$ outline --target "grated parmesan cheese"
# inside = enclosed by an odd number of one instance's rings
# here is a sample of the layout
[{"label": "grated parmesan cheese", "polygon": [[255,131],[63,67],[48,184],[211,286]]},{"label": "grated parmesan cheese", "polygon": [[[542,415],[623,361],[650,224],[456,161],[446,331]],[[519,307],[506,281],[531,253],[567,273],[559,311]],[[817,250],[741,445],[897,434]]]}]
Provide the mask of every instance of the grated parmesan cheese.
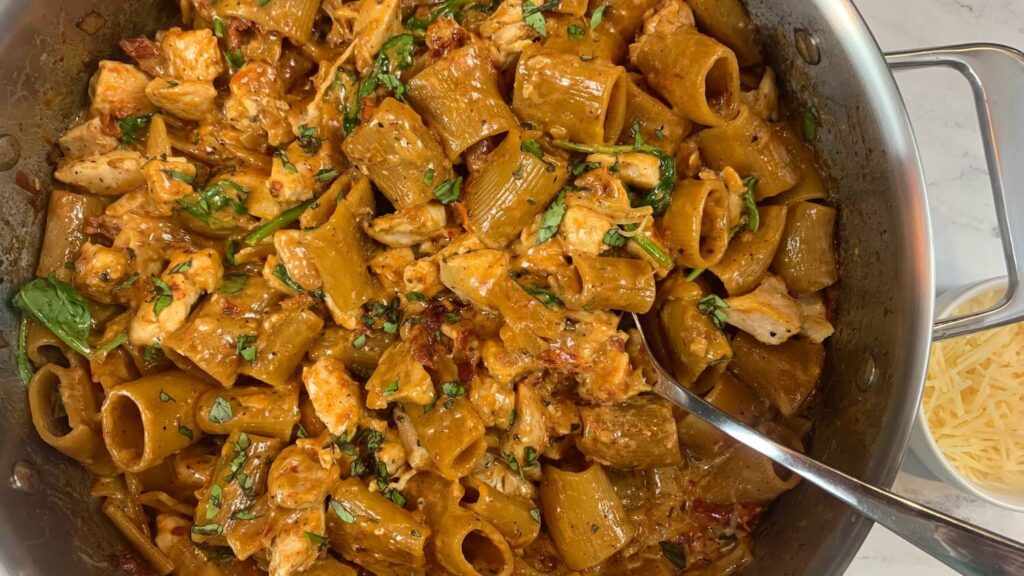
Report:
[{"label": "grated parmesan cheese", "polygon": [[[932,345],[923,401],[929,428],[937,444],[949,462],[967,478],[984,488],[1000,491],[1017,492],[1024,490],[1024,322],[938,343]],[[996,302],[1004,290],[998,288],[977,295],[959,306],[952,312],[957,315],[983,309]]]}]

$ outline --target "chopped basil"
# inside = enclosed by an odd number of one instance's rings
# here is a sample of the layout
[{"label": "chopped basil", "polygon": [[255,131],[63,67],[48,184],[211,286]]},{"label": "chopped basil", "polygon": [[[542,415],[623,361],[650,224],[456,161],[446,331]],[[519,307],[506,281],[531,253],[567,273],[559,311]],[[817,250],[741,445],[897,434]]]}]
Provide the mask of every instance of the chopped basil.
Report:
[{"label": "chopped basil", "polygon": [[355,517],[342,503],[332,498],[329,502],[330,508],[340,520],[351,525],[355,523]]},{"label": "chopped basil", "polygon": [[713,360],[708,363],[708,366],[713,367],[727,364],[733,361],[735,359],[731,357],[724,357]]},{"label": "chopped basil", "polygon": [[753,233],[758,231],[760,221],[758,208],[756,202],[754,191],[758,183],[758,178],[755,176],[750,176],[744,179],[745,190],[743,196],[747,218],[747,227],[749,231]]},{"label": "chopped basil", "polygon": [[147,345],[143,352],[143,358],[148,363],[153,363],[158,362],[164,359],[164,355],[161,347],[159,344]]},{"label": "chopped basil", "polygon": [[336,169],[330,168],[320,169],[315,175],[314,178],[317,182],[327,182],[331,181],[335,179],[339,176],[340,172]]},{"label": "chopped basil", "polygon": [[245,63],[244,57],[241,50],[229,50],[224,52],[225,59],[227,60],[232,70],[237,70],[243,67]]},{"label": "chopped basil", "polygon": [[163,402],[175,402],[174,398],[167,393],[163,390],[161,389],[159,393],[159,399]]},{"label": "chopped basil", "polygon": [[510,413],[508,425],[510,429],[515,426],[518,420],[518,414],[517,410],[513,408]]},{"label": "chopped basil", "polygon": [[208,536],[218,535],[222,533],[222,528],[220,524],[214,523],[209,523],[204,525],[194,525],[191,529],[192,532],[196,534]]},{"label": "chopped basil", "polygon": [[399,388],[399,380],[396,378],[390,382],[382,391],[383,396],[389,396],[394,394],[398,392]]},{"label": "chopped basil", "polygon": [[243,290],[248,280],[248,276],[241,274],[235,275],[226,276],[223,281],[221,287],[218,291],[221,294],[229,296],[235,296],[240,294]]},{"label": "chopped basil", "polygon": [[529,510],[529,513],[532,519],[538,523],[541,523],[541,512],[539,508],[534,507]]},{"label": "chopped basil", "polygon": [[205,519],[208,521],[216,517],[220,511],[223,495],[222,487],[218,484],[212,484],[205,512]]},{"label": "chopped basil", "polygon": [[433,168],[428,168],[424,174],[423,179],[424,184],[429,185],[433,183],[435,172]]},{"label": "chopped basil", "polygon": [[162,169],[161,172],[169,178],[183,182],[191,186],[195,183],[196,175],[190,175],[178,170],[168,169]]},{"label": "chopped basil", "polygon": [[410,301],[414,301],[416,302],[423,301],[425,298],[424,294],[415,291],[411,291],[406,294],[407,299]]},{"label": "chopped basil", "polygon": [[524,456],[523,465],[526,467],[533,467],[539,465],[537,449],[532,446],[527,446],[524,450]]},{"label": "chopped basil", "polygon": [[347,434],[344,433],[339,436],[330,435],[334,444],[341,452],[350,456],[357,456],[357,451],[355,445],[348,440]]},{"label": "chopped basil", "polygon": [[804,112],[802,124],[802,132],[804,140],[809,142],[814,140],[816,137],[819,125],[819,118],[816,111],[812,108],[807,108]]},{"label": "chopped basil", "polygon": [[666,541],[660,541],[659,545],[664,556],[672,565],[681,570],[686,568],[687,565],[685,556],[680,546],[674,543]]},{"label": "chopped basil", "polygon": [[450,381],[442,384],[442,394],[447,397],[444,402],[444,407],[447,409],[451,409],[454,405],[455,399],[466,396],[467,392],[465,387],[459,381]]},{"label": "chopped basil", "polygon": [[187,272],[191,269],[192,265],[192,260],[190,259],[185,261],[178,264],[171,268],[170,273],[175,274],[183,274]]},{"label": "chopped basil", "polygon": [[233,418],[233,415],[230,403],[224,398],[218,395],[214,400],[208,415],[209,421],[217,424],[221,424],[225,423]]},{"label": "chopped basil", "polygon": [[153,301],[153,308],[154,316],[158,317],[163,310],[170,306],[173,300],[171,289],[167,283],[162,279],[158,277],[153,277],[152,281],[155,289],[155,297]]},{"label": "chopped basil", "polygon": [[614,248],[620,248],[626,245],[627,238],[621,234],[618,227],[613,227],[606,232],[603,238],[603,243]]},{"label": "chopped basil", "polygon": [[193,433],[191,429],[185,426],[179,426],[178,431],[181,435],[189,439],[190,441],[194,439]]},{"label": "chopped basil", "polygon": [[514,453],[510,451],[505,451],[503,455],[506,462],[512,471],[519,473],[520,477],[524,477],[523,471],[517,458]]},{"label": "chopped basil", "polygon": [[75,351],[87,357],[91,352],[88,340],[91,328],[92,318],[85,301],[69,283],[59,280],[52,272],[48,277],[36,279],[24,285],[14,297],[13,305],[44,326]]},{"label": "chopped basil", "polygon": [[590,154],[596,153],[611,154],[617,154],[634,151],[646,153],[656,157],[659,162],[660,178],[657,185],[636,201],[639,206],[651,206],[655,215],[662,215],[668,207],[676,182],[676,169],[674,159],[656,147],[642,143],[642,139],[632,145],[599,146],[565,141],[553,141],[553,147],[569,151]]},{"label": "chopped basil", "polygon": [[344,126],[346,134],[358,123],[363,99],[371,95],[381,84],[394,94],[397,99],[403,100],[407,88],[397,75],[398,71],[403,70],[411,66],[415,49],[415,37],[411,34],[406,33],[393,36],[383,43],[379,51],[372,67],[366,77],[359,82],[356,92],[354,105],[349,109],[344,121]]},{"label": "chopped basil", "polygon": [[574,40],[578,40],[584,38],[586,34],[586,31],[584,27],[577,24],[572,24],[567,27],[567,34],[568,38]]},{"label": "chopped basil", "polygon": [[322,146],[322,141],[317,135],[316,129],[304,124],[298,127],[298,141],[301,147],[306,154],[311,156],[318,153]]},{"label": "chopped basil", "polygon": [[460,196],[462,181],[462,177],[461,176],[447,180],[440,185],[433,191],[433,195],[444,205],[449,205],[457,201]]},{"label": "chopped basil", "polygon": [[308,433],[302,425],[302,424],[298,422],[296,432],[296,437],[302,439],[309,437]]},{"label": "chopped basil", "polygon": [[694,268],[689,271],[685,276],[686,280],[692,282],[696,280],[706,269],[700,268]]},{"label": "chopped basil", "polygon": [[298,169],[290,159],[288,155],[286,150],[282,149],[277,149],[274,155],[281,163],[284,170],[288,172],[294,173],[298,173]]},{"label": "chopped basil", "polygon": [[254,520],[259,517],[258,515],[249,510],[243,509],[235,512],[231,515],[231,519],[246,521]]},{"label": "chopped basil", "polygon": [[178,201],[178,208],[188,213],[208,226],[215,228],[224,226],[215,214],[225,208],[230,207],[235,214],[240,215],[247,214],[246,202],[249,192],[247,188],[232,180],[222,179],[208,186],[197,194],[191,195]]},{"label": "chopped basil", "polygon": [[111,292],[118,292],[126,289],[130,287],[140,278],[140,274],[137,272],[131,273],[131,275],[114,285]]},{"label": "chopped basil", "polygon": [[412,536],[418,538],[422,537],[422,536],[421,532],[415,529],[413,529],[410,533]]},{"label": "chopped basil", "polygon": [[526,139],[521,142],[520,147],[521,151],[531,154],[539,159],[543,160],[544,156],[543,150],[539,142],[534,139]]},{"label": "chopped basil", "polygon": [[535,4],[532,0],[523,0],[521,7],[523,22],[544,39],[548,36],[545,17],[542,12],[546,10],[550,10],[559,6],[561,0],[551,0],[540,5]]},{"label": "chopped basil", "polygon": [[593,534],[598,532],[599,530],[599,526],[593,523],[592,523],[590,527],[590,532]]},{"label": "chopped basil", "polygon": [[214,35],[218,38],[223,38],[225,31],[224,21],[218,16],[214,15],[212,19],[213,21],[213,27]]},{"label": "chopped basil", "polygon": [[237,354],[243,358],[247,362],[252,363],[256,356],[256,345],[257,335],[240,335],[236,342],[236,348]]},{"label": "chopped basil", "polygon": [[604,13],[609,6],[606,4],[602,4],[594,10],[589,21],[589,26],[592,30],[597,28],[601,23],[604,17]]},{"label": "chopped basil", "polygon": [[698,310],[703,314],[708,316],[717,328],[721,329],[724,327],[727,317],[727,313],[723,310],[729,307],[727,303],[717,295],[712,294],[703,297],[698,302]]},{"label": "chopped basil", "polygon": [[367,339],[367,334],[361,334],[354,339],[353,338],[352,344],[353,349],[362,349],[366,345]]},{"label": "chopped basil", "polygon": [[580,56],[580,60],[586,62],[593,61],[596,57],[597,56],[590,54],[581,54]]},{"label": "chopped basil", "polygon": [[542,217],[538,231],[536,244],[540,245],[549,240],[556,234],[565,215],[567,209],[565,201],[565,190],[559,192],[555,199],[545,212]]},{"label": "chopped basil", "polygon": [[150,125],[153,114],[144,114],[131,116],[116,122],[121,134],[119,140],[120,144],[127,146],[135,142],[140,131]]},{"label": "chopped basil", "polygon": [[[429,14],[427,18],[421,19],[413,17],[408,18],[404,23],[405,28],[412,30],[426,30],[430,24],[441,18],[451,17],[457,21],[461,22],[462,14],[461,12],[464,5],[469,4],[471,0],[444,0]],[[477,4],[473,4],[468,8],[484,8],[484,6]]]}]

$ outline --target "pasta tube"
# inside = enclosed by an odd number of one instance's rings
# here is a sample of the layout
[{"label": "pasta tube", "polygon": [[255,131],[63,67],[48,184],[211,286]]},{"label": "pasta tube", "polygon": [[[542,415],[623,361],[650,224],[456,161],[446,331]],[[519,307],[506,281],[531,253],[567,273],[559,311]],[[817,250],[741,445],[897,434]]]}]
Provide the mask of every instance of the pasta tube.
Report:
[{"label": "pasta tube", "polygon": [[74,262],[87,238],[83,230],[86,218],[98,216],[103,213],[104,205],[100,198],[55,189],[51,194],[47,209],[46,224],[36,272],[37,276],[44,277],[53,272],[59,280],[70,281],[72,271],[65,264]]},{"label": "pasta tube", "polygon": [[549,465],[543,467],[543,476],[539,492],[544,522],[559,554],[569,568],[575,570],[582,570],[602,562],[627,545],[636,533],[636,527],[626,514],[621,502],[601,465],[595,464],[580,472],[564,470]]},{"label": "pasta tube", "polygon": [[669,31],[659,30],[650,34],[644,34],[631,48],[632,62],[643,74],[649,86],[656,91],[680,114],[696,123],[708,126],[720,126],[736,116],[740,96],[739,70],[736,58],[733,52],[713,39],[686,27]]},{"label": "pasta tube", "polygon": [[786,221],[787,210],[785,206],[761,206],[759,210],[759,225],[756,232],[742,232],[732,239],[722,259],[710,269],[722,282],[730,296],[742,295],[754,290],[764,278],[780,244]]},{"label": "pasta tube", "polygon": [[301,47],[310,41],[314,28],[314,23],[320,7],[320,0],[274,0],[270,3],[259,0],[222,0],[216,6],[216,13],[222,17],[229,16],[252,22],[264,30],[279,32]]},{"label": "pasta tube", "polygon": [[[419,112],[426,123],[440,138],[448,158],[454,161],[470,146],[486,138],[504,133],[517,127],[517,121],[498,88],[498,71],[491,62],[485,44],[472,43],[449,53],[426,68],[409,81],[408,99]],[[450,176],[436,174],[438,185]]]},{"label": "pasta tube", "polygon": [[403,405],[405,412],[415,428],[418,440],[423,448],[427,450],[439,472],[445,478],[454,480],[467,475],[474,469],[486,450],[487,444],[484,437],[485,427],[470,402],[463,397],[449,401],[438,402],[432,406]]},{"label": "pasta tube", "polygon": [[102,426],[104,439],[114,463],[129,472],[138,472],[155,465],[168,456],[188,446],[201,438],[202,432],[196,421],[195,406],[199,397],[210,388],[209,384],[179,371],[169,371],[141,378],[111,389],[102,408]]},{"label": "pasta tube", "polygon": [[204,433],[225,435],[237,430],[253,434],[267,436],[287,441],[291,438],[295,425],[299,419],[299,391],[297,385],[278,387],[242,386],[226,390],[218,389],[209,390],[199,398],[196,408],[196,417],[199,427]]},{"label": "pasta tube", "polygon": [[251,344],[253,349],[251,362],[247,360],[239,369],[239,373],[251,376],[276,387],[285,387],[291,382],[298,366],[309,347],[319,334],[323,326],[323,320],[313,312],[307,309],[283,310],[268,314],[261,322],[255,339]]},{"label": "pasta tube", "polygon": [[721,180],[680,180],[677,185],[668,208],[661,221],[664,243],[673,253],[674,259],[678,264],[691,268],[709,268],[718,263],[724,255],[729,241],[728,193]]},{"label": "pasta tube", "polygon": [[744,332],[739,332],[731,344],[736,359],[729,364],[729,370],[779,410],[786,417],[798,414],[816,386],[822,370],[825,352],[822,344],[793,337],[780,345],[766,345]]},{"label": "pasta tube", "polygon": [[468,510],[478,515],[496,528],[513,548],[520,548],[528,545],[536,539],[539,534],[541,525],[536,517],[539,513],[532,500],[504,493],[475,477],[468,477],[461,480],[465,492],[459,503]]},{"label": "pasta tube", "polygon": [[811,202],[799,202],[789,208],[785,226],[779,248],[772,263],[772,271],[778,273],[785,281],[786,285],[794,295],[809,294],[830,286],[838,280],[838,272],[834,240],[836,209]]},{"label": "pasta tube", "polygon": [[754,66],[762,63],[763,59],[758,39],[757,27],[752,21],[746,9],[740,0],[688,0],[687,4],[693,12],[695,18],[701,29],[733,50],[741,67]]},{"label": "pasta tube", "polygon": [[558,139],[598,145],[614,143],[622,128],[625,117],[626,95],[626,76],[624,68],[599,59],[585,61],[575,55],[532,45],[523,51],[517,69],[514,87],[512,108],[521,119],[534,124]]},{"label": "pasta tube", "polygon": [[692,130],[692,123],[674,112],[657,98],[647,92],[631,78],[627,81],[627,97],[626,114],[622,132],[619,137],[619,142],[630,145],[636,141],[632,131],[633,126],[637,126],[644,141],[661,149],[670,156],[675,156],[683,139]]},{"label": "pasta tube", "polygon": [[654,271],[647,262],[638,259],[578,255],[573,258],[573,263],[579,275],[582,288],[579,299],[586,308],[623,310],[628,312],[645,313],[652,307],[655,295]]},{"label": "pasta tube", "polygon": [[337,324],[354,329],[359,308],[374,296],[377,286],[367,267],[362,244],[364,236],[359,227],[357,216],[346,202],[341,202],[327,223],[305,234],[302,244],[313,261],[323,282],[324,299],[333,319]]},{"label": "pasta tube", "polygon": [[658,397],[645,395],[635,397],[620,405],[612,406],[582,407],[579,412],[583,425],[582,433],[577,442],[578,449],[592,460],[613,468],[649,468],[678,465],[681,461],[677,432],[671,406]]},{"label": "pasta tube", "polygon": [[44,364],[32,377],[28,386],[29,409],[33,425],[42,440],[64,454],[80,462],[96,473],[103,474],[114,473],[115,469],[98,430],[95,407],[99,404],[88,376],[81,367],[64,368],[54,364]]}]

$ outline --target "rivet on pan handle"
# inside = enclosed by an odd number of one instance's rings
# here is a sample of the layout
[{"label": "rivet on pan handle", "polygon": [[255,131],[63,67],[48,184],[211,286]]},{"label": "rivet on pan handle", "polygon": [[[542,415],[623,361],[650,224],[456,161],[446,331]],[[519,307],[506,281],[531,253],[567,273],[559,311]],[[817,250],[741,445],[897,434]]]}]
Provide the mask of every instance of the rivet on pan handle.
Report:
[{"label": "rivet on pan handle", "polygon": [[979,121],[992,189],[1007,270],[1007,291],[995,305],[981,312],[935,321],[932,339],[937,340],[959,336],[1012,323],[1024,319],[1024,191],[1024,53],[1009,47],[992,44],[970,44],[888,53],[885,58],[893,70],[942,66],[952,68],[965,76],[971,86]]}]

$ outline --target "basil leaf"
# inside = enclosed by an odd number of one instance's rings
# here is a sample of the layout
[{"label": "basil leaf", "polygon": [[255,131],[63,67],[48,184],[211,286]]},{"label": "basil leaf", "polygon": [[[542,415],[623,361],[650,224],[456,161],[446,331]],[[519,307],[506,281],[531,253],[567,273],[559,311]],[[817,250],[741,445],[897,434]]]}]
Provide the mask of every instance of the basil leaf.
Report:
[{"label": "basil leaf", "polygon": [[153,283],[156,290],[156,297],[153,302],[153,306],[154,316],[159,317],[161,312],[171,305],[173,301],[172,293],[168,284],[162,279],[158,277],[153,277]]},{"label": "basil leaf", "polygon": [[743,180],[745,189],[743,197],[747,216],[747,226],[750,232],[754,233],[758,231],[760,221],[758,208],[756,203],[754,191],[758,183],[758,178],[755,176],[750,176]]},{"label": "basil leaf", "polygon": [[140,131],[150,125],[153,113],[131,116],[116,122],[121,134],[119,140],[120,144],[127,146],[135,142]]},{"label": "basil leaf", "polygon": [[254,361],[256,354],[256,345],[257,335],[240,335],[236,343],[236,348],[237,354],[250,364]]},{"label": "basil leaf", "polygon": [[599,26],[603,19],[604,13],[608,6],[607,4],[600,4],[594,11],[590,19],[589,24],[590,29],[595,29]]},{"label": "basil leaf", "polygon": [[705,296],[698,301],[698,311],[709,317],[717,328],[722,329],[726,323],[727,315],[724,311],[729,306],[723,299],[713,294]]},{"label": "basil leaf", "polygon": [[208,415],[209,421],[218,424],[222,424],[227,422],[233,418],[233,415],[230,403],[221,396],[217,396],[214,400]]},{"label": "basil leaf", "polygon": [[461,191],[462,177],[460,176],[455,178],[447,180],[439,186],[433,191],[433,195],[444,205],[449,205],[455,202],[459,199]]},{"label": "basil leaf", "polygon": [[565,193],[563,189],[558,195],[546,211],[542,217],[537,237],[537,244],[539,245],[551,239],[557,232],[567,209],[565,201]]},{"label": "basil leaf", "polygon": [[13,305],[47,328],[71,348],[82,355],[88,356],[91,352],[88,340],[92,323],[91,315],[85,301],[70,284],[57,279],[52,272],[48,277],[35,279],[22,287],[13,299]]}]

